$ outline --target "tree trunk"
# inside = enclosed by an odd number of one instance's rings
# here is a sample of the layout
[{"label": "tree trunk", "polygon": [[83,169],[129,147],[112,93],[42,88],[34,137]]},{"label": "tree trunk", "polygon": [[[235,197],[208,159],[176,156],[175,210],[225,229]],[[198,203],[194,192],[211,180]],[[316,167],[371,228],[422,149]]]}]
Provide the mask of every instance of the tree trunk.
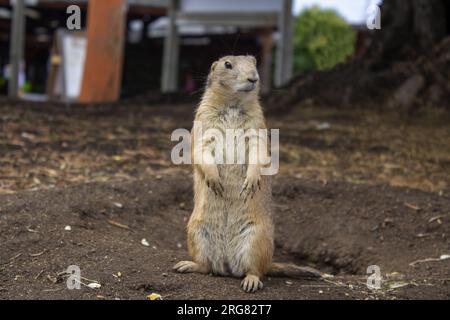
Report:
[{"label": "tree trunk", "polygon": [[384,62],[394,61],[408,57],[412,54],[419,54],[431,48],[445,37],[449,33],[448,26],[448,20],[450,20],[449,5],[446,0],[385,0],[382,5],[381,10],[381,15],[382,19],[381,30],[373,31],[372,44],[368,51],[368,56],[372,59]]}]

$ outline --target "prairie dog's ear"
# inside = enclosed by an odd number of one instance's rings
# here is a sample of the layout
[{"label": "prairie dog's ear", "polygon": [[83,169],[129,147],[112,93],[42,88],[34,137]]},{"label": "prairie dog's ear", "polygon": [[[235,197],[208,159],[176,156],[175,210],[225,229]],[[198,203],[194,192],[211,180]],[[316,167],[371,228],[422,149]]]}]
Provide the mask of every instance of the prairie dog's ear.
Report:
[{"label": "prairie dog's ear", "polygon": [[216,67],[218,63],[217,61],[215,62],[211,65],[210,72],[207,78],[207,87],[210,87],[212,83],[213,74],[212,74]]},{"label": "prairie dog's ear", "polygon": [[211,67],[210,71],[214,71],[218,63],[218,61],[215,61],[211,66]]}]

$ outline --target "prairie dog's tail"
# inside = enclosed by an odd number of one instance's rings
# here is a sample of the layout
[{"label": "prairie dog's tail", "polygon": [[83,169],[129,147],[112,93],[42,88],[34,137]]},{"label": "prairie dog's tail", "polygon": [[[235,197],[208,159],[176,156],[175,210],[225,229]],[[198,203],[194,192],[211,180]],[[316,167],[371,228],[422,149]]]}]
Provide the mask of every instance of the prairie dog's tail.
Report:
[{"label": "prairie dog's tail", "polygon": [[268,276],[278,277],[301,278],[321,278],[322,276],[321,272],[313,268],[309,267],[304,267],[298,266],[294,264],[288,263],[272,263],[271,267],[267,273]]}]

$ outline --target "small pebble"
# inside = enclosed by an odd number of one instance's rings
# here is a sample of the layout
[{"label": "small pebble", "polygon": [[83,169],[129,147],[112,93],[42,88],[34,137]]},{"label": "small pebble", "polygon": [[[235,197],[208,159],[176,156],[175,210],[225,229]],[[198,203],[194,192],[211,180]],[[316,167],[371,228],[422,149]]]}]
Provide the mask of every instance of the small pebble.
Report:
[{"label": "small pebble", "polygon": [[113,205],[119,208],[122,208],[123,206],[121,203],[115,202],[114,201]]},{"label": "small pebble", "polygon": [[141,244],[144,246],[149,247],[150,245],[148,241],[144,238],[141,240]]}]

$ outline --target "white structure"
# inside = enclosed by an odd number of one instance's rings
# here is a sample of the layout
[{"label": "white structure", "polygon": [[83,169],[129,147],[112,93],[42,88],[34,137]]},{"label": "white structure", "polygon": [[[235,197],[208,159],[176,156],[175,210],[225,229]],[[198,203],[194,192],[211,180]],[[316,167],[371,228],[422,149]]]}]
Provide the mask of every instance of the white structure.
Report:
[{"label": "white structure", "polygon": [[[270,28],[276,27],[278,31],[277,55],[275,77],[275,86],[280,86],[289,81],[292,76],[292,56],[293,52],[292,39],[293,18],[292,13],[292,0],[229,0],[225,1],[219,0],[168,0],[168,20],[163,22],[165,31],[159,30],[164,33],[165,39],[163,59],[162,92],[172,92],[177,90],[178,59],[179,47],[179,36],[189,30],[202,30],[207,26],[209,30],[213,27],[234,28],[240,27],[255,28]],[[262,73],[268,75],[271,73],[266,70]],[[263,62],[267,67],[271,63]],[[155,27],[154,32],[159,28]]]}]

